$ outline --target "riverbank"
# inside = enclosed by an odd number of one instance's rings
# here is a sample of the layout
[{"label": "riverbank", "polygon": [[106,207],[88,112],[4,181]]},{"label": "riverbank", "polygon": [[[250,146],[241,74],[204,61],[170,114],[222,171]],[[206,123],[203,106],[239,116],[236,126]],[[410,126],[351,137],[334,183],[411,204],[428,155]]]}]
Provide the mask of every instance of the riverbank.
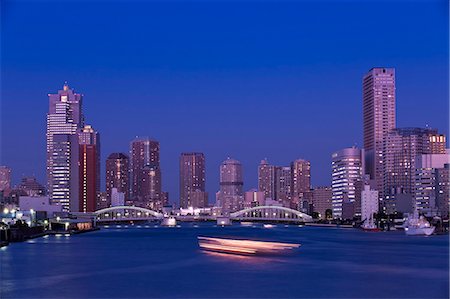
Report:
[{"label": "riverbank", "polygon": [[27,230],[26,229],[22,229],[19,231],[12,229],[8,230],[11,237],[9,240],[2,240],[0,243],[0,247],[8,246],[12,243],[16,243],[23,242],[27,240],[39,238],[49,235],[53,235],[68,234],[73,235],[90,232],[97,231],[101,229],[97,227],[93,228],[84,230],[71,230],[67,231],[51,230],[45,230],[41,231],[36,229],[32,227]]}]

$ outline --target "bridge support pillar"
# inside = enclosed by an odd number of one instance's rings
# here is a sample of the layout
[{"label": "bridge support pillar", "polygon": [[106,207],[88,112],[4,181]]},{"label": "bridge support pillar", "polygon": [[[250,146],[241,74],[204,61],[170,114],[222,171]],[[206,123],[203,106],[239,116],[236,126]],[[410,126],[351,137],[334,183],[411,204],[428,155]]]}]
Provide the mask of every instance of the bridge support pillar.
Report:
[{"label": "bridge support pillar", "polygon": [[173,217],[167,217],[163,218],[163,219],[161,223],[162,226],[170,226],[168,227],[176,226],[177,222],[175,218]]},{"label": "bridge support pillar", "polygon": [[217,217],[217,225],[224,226],[226,226],[231,225],[231,221],[229,217]]}]

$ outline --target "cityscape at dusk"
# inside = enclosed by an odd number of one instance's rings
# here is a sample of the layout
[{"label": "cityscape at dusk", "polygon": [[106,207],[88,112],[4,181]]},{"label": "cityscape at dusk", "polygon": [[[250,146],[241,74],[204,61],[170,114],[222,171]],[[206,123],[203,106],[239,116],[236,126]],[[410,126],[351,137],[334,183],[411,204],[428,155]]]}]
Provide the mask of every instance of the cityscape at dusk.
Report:
[{"label": "cityscape at dusk", "polygon": [[0,178],[0,298],[449,298],[449,219],[450,197],[449,99],[449,2],[444,0],[422,1],[200,1],[105,1],[29,2],[1,1],[1,125]]}]

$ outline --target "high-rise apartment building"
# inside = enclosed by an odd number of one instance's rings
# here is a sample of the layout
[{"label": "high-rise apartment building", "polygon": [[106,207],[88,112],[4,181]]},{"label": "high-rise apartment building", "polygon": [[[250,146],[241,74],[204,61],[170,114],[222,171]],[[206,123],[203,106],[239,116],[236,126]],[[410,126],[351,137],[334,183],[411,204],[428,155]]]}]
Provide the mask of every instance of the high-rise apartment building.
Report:
[{"label": "high-rise apartment building", "polygon": [[132,141],[131,144],[131,196],[132,200],[143,203],[147,206],[153,206],[161,200],[161,177],[159,143],[158,141],[147,138],[140,138]]},{"label": "high-rise apartment building", "polygon": [[79,140],[79,212],[92,212],[96,210],[96,203],[98,194],[100,190],[100,138],[98,133],[89,125],[85,125],[78,134]]},{"label": "high-rise apartment building", "polygon": [[276,198],[275,179],[276,181],[275,175],[276,177],[276,170],[275,172],[276,167],[268,163],[267,159],[263,159],[258,167],[258,190],[264,193],[265,198],[274,199]]},{"label": "high-rise apartment building", "polygon": [[0,191],[3,191],[10,188],[11,186],[11,170],[9,167],[5,166],[0,166]]},{"label": "high-rise apartment building", "polygon": [[291,167],[275,167],[275,189],[276,195],[274,199],[278,201],[281,205],[288,208],[291,206],[292,194],[292,172]]},{"label": "high-rise apartment building", "polygon": [[82,95],[74,92],[65,82],[62,90],[59,90],[57,94],[49,94],[49,110],[47,116],[47,130],[46,134],[47,142],[47,173],[48,189],[51,203],[61,205],[64,211],[79,211],[79,171],[78,167],[79,159],[79,150],[78,133],[84,126],[84,118],[82,112]]},{"label": "high-rise apartment building", "polygon": [[370,179],[375,180],[376,187],[380,194],[383,190],[384,145],[384,138],[390,131],[396,127],[396,94],[395,69],[391,68],[383,68],[377,67],[370,70],[363,78],[363,121],[364,141],[366,173],[370,175]]},{"label": "high-rise apartment building", "polygon": [[[180,157],[180,208],[186,208],[190,207],[197,208],[201,208],[205,207],[205,195],[208,196],[205,192],[205,157],[203,153],[182,153]],[[204,192],[202,194],[198,192]]]},{"label": "high-rise apartment building", "polygon": [[383,157],[384,155],[384,207],[387,213],[393,213],[396,209],[396,199],[399,194],[406,194],[413,198],[415,193],[414,188],[415,184],[416,160],[417,156],[425,154],[445,154],[446,138],[435,129],[425,128],[397,128],[388,133],[385,138],[385,143]]},{"label": "high-rise apartment building", "polygon": [[145,207],[154,210],[161,210],[164,204],[163,203],[161,193],[161,172],[159,166],[153,165],[145,165],[142,169],[140,175],[140,191],[142,192],[142,196],[139,200],[143,201]]},{"label": "high-rise apartment building", "polygon": [[311,166],[309,161],[302,159],[297,159],[291,163],[291,176],[292,184],[291,182],[292,198],[292,208],[300,209],[306,205],[312,204],[311,183]]},{"label": "high-rise apartment building", "polygon": [[355,213],[355,208],[358,204],[357,201],[360,201],[360,194],[356,193],[357,188],[357,184],[363,180],[364,166],[364,151],[355,147],[343,149],[332,154],[332,206],[333,218],[337,218],[352,219]]},{"label": "high-rise apartment building", "polygon": [[231,158],[227,158],[220,166],[220,191],[216,195],[216,206],[222,207],[222,213],[226,215],[232,212],[237,211],[243,208],[243,200],[244,202],[243,193],[243,181],[242,166],[240,162]]},{"label": "high-rise apartment building", "polygon": [[125,194],[124,195],[125,202],[129,200],[129,158],[127,154],[121,153],[113,153],[108,156],[106,163],[106,190],[108,205],[112,204],[111,203],[112,189],[116,188],[118,192]]}]

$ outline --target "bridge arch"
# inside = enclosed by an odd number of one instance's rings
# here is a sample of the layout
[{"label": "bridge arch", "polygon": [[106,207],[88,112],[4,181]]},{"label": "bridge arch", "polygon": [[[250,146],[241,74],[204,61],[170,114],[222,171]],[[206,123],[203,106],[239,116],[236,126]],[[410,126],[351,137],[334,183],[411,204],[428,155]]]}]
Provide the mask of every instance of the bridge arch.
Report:
[{"label": "bridge arch", "polygon": [[[94,212],[95,216],[99,216],[102,214],[104,214],[116,212],[120,213],[121,211],[128,210],[139,212],[144,214],[145,215],[139,218],[151,218],[147,216],[152,216],[159,219],[163,218],[163,214],[156,212],[152,210],[140,207],[132,206],[113,206],[115,207],[111,207],[98,210]],[[126,215],[121,215],[124,216]]]},{"label": "bridge arch", "polygon": [[300,219],[306,222],[312,221],[312,217],[305,213],[285,207],[277,206],[256,206],[258,207],[247,208],[230,214],[230,218],[239,219],[250,219],[254,218],[269,219],[281,220],[286,219]]}]

